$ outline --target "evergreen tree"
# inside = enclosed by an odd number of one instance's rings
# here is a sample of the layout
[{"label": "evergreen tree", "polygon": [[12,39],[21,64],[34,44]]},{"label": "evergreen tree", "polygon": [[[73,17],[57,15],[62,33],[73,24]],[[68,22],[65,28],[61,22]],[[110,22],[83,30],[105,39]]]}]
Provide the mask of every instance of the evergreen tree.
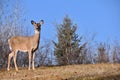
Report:
[{"label": "evergreen tree", "polygon": [[71,19],[67,16],[66,16],[63,21],[63,24],[57,25],[57,32],[58,42],[54,42],[53,40],[54,46],[55,44],[54,53],[55,54],[58,64],[60,65],[73,64],[80,63],[80,56],[82,48],[86,47],[85,46],[85,44],[81,46],[80,44],[82,37],[79,38],[78,34],[76,34],[77,26],[72,24],[72,23]]}]

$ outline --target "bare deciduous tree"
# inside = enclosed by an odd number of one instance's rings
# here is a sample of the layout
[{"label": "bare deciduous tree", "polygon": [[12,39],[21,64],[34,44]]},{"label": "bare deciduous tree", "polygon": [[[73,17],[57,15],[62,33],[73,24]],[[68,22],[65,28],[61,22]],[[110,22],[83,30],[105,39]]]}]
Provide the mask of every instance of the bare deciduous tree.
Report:
[{"label": "bare deciduous tree", "polygon": [[56,59],[52,56],[54,56],[51,48],[52,46],[51,47],[51,42],[47,40],[43,40],[46,41],[42,43],[39,48],[36,54],[36,56],[37,56],[35,60],[35,64],[37,67],[47,65],[53,65],[53,62],[52,64],[53,60],[54,60]]},{"label": "bare deciduous tree", "polygon": [[[20,35],[25,34],[23,35],[27,34],[20,31],[23,30],[27,30],[24,28],[25,29],[21,28],[24,27],[23,23],[24,17],[22,13],[24,11],[19,11],[21,10],[20,3],[21,3],[20,0],[15,0],[14,2],[10,0],[0,0],[0,40],[1,44],[0,49],[1,47],[0,54],[0,64],[3,64],[1,65],[0,66],[1,67],[5,68],[7,65],[7,58],[9,51],[8,45],[8,41],[7,41],[9,37],[14,35],[16,34]],[[16,27],[17,29],[14,28]],[[19,26],[18,24],[19,22]]]},{"label": "bare deciduous tree", "polygon": [[97,50],[98,52],[96,59],[96,61],[94,62],[101,63],[105,63],[109,62],[109,53],[107,51],[106,44],[105,43],[102,43],[98,44]]},{"label": "bare deciduous tree", "polygon": [[120,44],[118,40],[115,40],[114,43],[112,51],[112,57],[111,55],[112,59],[112,62],[115,63],[120,63]]}]

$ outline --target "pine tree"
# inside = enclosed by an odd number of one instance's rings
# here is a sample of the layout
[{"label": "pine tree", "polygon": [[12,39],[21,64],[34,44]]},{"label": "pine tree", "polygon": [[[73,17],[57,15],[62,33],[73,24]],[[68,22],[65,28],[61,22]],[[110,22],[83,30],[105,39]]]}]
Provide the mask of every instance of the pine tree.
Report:
[{"label": "pine tree", "polygon": [[80,44],[82,37],[79,38],[78,34],[76,34],[77,26],[72,24],[72,23],[71,19],[67,16],[66,16],[63,21],[63,24],[57,25],[57,32],[58,42],[54,42],[53,40],[54,46],[55,44],[54,53],[55,55],[58,63],[59,65],[74,64],[79,63],[80,61],[80,53],[83,47],[85,47],[85,44],[81,46],[80,45]]}]

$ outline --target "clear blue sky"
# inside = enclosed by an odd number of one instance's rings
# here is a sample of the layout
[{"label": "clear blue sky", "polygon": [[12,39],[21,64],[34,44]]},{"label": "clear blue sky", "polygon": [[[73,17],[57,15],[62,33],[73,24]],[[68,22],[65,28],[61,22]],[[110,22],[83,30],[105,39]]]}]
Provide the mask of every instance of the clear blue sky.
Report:
[{"label": "clear blue sky", "polygon": [[33,26],[30,24],[30,20],[34,19],[37,23],[40,19],[42,19],[46,22],[45,23],[42,28],[41,37],[42,40],[46,39],[53,40],[57,38],[56,35],[55,23],[59,23],[58,24],[62,23],[64,17],[67,15],[72,19],[73,23],[78,25],[78,28],[77,33],[80,35],[87,34],[85,33],[90,34],[88,33],[94,34],[95,32],[96,36],[95,40],[98,41],[102,41],[107,42],[105,41],[109,39],[112,40],[116,39],[116,38],[120,40],[120,0],[25,0],[24,4],[25,4],[26,19],[27,19],[28,26]]}]

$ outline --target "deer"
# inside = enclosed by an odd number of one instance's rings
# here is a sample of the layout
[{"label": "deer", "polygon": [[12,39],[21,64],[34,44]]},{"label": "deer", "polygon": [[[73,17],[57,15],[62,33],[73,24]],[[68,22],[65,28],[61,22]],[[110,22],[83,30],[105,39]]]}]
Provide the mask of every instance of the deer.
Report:
[{"label": "deer", "polygon": [[[17,72],[18,70],[18,66],[17,68],[16,60],[17,52],[19,51],[23,52],[27,52],[28,54],[29,65],[28,66],[28,70],[30,70],[31,66],[30,68],[31,64],[31,61],[32,63],[32,69],[35,70],[34,64],[35,52],[38,48],[39,44],[40,37],[41,27],[44,22],[44,20],[40,20],[40,22],[38,23],[34,22],[36,21],[31,20],[31,23],[34,27],[34,35],[32,36],[14,36],[8,39],[8,42],[10,50],[11,51],[8,56],[8,64],[7,69],[9,72],[10,68],[9,69],[10,65],[11,58],[13,58],[15,69]],[[31,60],[32,57],[32,61]]]}]

